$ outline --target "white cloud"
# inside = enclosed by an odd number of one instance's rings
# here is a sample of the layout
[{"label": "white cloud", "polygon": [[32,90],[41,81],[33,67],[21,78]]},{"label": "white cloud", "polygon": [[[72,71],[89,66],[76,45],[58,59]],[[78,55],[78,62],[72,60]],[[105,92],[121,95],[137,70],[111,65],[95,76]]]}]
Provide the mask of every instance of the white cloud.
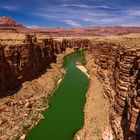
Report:
[{"label": "white cloud", "polygon": [[29,28],[39,28],[39,26],[35,25],[30,25],[25,27]]},{"label": "white cloud", "polygon": [[60,16],[59,13],[54,14],[52,13],[53,14],[48,14],[43,12],[43,14],[41,11],[40,13],[36,13],[35,15],[43,17],[47,19],[50,18],[55,19],[59,18],[59,15],[61,18],[61,14]]},{"label": "white cloud", "polygon": [[59,6],[66,7],[75,7],[84,8],[88,8],[93,7],[88,5],[82,4],[62,4]]},{"label": "white cloud", "polygon": [[140,10],[130,10],[128,11],[125,12],[130,16],[140,16]]},{"label": "white cloud", "polygon": [[98,11],[94,11],[96,12],[90,13],[91,12],[87,13],[87,15],[92,17],[96,17],[103,16],[101,17],[110,16],[113,15],[111,13],[109,14],[104,12]]},{"label": "white cloud", "polygon": [[81,27],[81,24],[78,23],[72,20],[65,20],[65,22],[66,24],[71,26],[74,27]]},{"label": "white cloud", "polygon": [[93,6],[96,8],[100,8],[111,9],[115,9],[111,7],[106,5],[101,5],[99,6]]},{"label": "white cloud", "polygon": [[16,6],[13,6],[3,5],[4,6],[0,6],[0,8],[12,11],[16,10],[20,7]]},{"label": "white cloud", "polygon": [[140,27],[140,23],[136,21],[137,22],[133,21],[132,22],[128,22],[124,24],[122,24],[122,26],[133,27]]},{"label": "white cloud", "polygon": [[101,18],[103,19],[99,18],[93,18],[95,17],[91,18],[86,18],[82,20],[84,21],[93,23],[97,23],[95,24],[99,23],[97,24],[102,23],[107,24],[114,23],[118,21],[122,20],[122,18]]},{"label": "white cloud", "polygon": [[59,6],[66,7],[73,7],[86,8],[99,8],[112,9],[112,8],[106,5],[94,5],[90,6],[92,5],[80,4],[62,4]]}]

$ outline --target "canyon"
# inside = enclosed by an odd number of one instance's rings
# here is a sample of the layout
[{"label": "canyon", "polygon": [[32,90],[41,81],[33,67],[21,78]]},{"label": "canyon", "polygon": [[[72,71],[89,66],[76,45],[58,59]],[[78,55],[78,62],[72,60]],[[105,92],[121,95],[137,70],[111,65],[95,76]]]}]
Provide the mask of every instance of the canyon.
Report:
[{"label": "canyon", "polygon": [[[38,120],[43,119],[42,112],[42,105],[45,109],[49,104],[41,105],[40,101],[44,103],[53,93],[56,86],[56,81],[64,76],[64,71],[62,67],[62,60],[64,56],[71,52],[80,48],[87,48],[88,51],[86,57],[87,63],[87,67],[90,77],[90,87],[87,96],[87,105],[89,100],[88,99],[92,96],[90,104],[85,107],[85,121],[90,116],[89,124],[85,123],[88,127],[83,126],[83,127],[77,134],[80,139],[87,140],[95,139],[95,134],[92,130],[95,125],[93,119],[100,120],[99,115],[94,118],[94,113],[88,110],[94,102],[94,94],[101,92],[100,98],[104,99],[100,102],[104,101],[107,107],[106,117],[102,118],[102,122],[106,121],[107,128],[106,130],[105,126],[101,127],[100,137],[105,140],[109,140],[104,136],[103,131],[107,134],[113,135],[114,139],[122,140],[126,140],[130,139],[135,140],[140,139],[140,76],[140,34],[135,34],[140,32],[139,27],[107,27],[90,30],[89,28],[69,29],[28,29],[22,25],[17,23],[10,18],[4,17],[6,18],[0,18],[0,32],[6,31],[8,34],[2,33],[0,35],[0,96],[0,139],[5,140],[21,138],[20,136],[24,134],[31,127],[34,122],[35,125]],[[99,91],[95,90],[93,87],[98,88]],[[87,133],[91,133],[89,138]],[[55,82],[50,81],[52,78]],[[94,87],[95,80],[97,82]],[[46,88],[50,89],[46,92]],[[35,113],[31,112],[35,109]],[[134,33],[127,35],[123,34]],[[53,38],[48,36],[55,36]],[[102,110],[102,107],[98,108]],[[111,133],[109,132],[111,128]]]}]

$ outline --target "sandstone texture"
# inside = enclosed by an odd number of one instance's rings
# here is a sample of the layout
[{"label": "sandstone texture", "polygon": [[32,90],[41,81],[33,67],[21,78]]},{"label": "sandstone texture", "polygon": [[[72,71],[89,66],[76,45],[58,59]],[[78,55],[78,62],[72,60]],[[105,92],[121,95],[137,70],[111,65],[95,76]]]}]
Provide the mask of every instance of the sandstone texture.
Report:
[{"label": "sandstone texture", "polygon": [[132,38],[124,37],[122,38],[114,38],[99,40],[94,42],[92,47],[90,51],[92,52],[94,60],[95,65],[97,65],[97,67],[95,71],[100,81],[102,82],[105,94],[108,99],[109,99],[110,103],[110,114],[109,116],[112,129],[114,134],[114,138],[117,139],[122,140],[126,140],[130,139],[135,140],[140,139],[140,110],[139,112],[140,106],[139,94],[140,90],[140,53],[139,38]]},{"label": "sandstone texture", "polygon": [[[1,51],[1,61],[3,65],[2,65],[1,69],[2,73],[1,74],[1,78],[3,81],[1,84],[1,96],[3,96],[5,91],[11,90],[15,88],[20,86],[24,81],[30,80],[34,78],[42,71],[44,67],[52,61],[55,60],[54,49],[51,45],[53,43],[51,39],[49,39],[40,44],[36,42],[36,37],[34,36],[26,36],[25,40],[24,40],[23,44],[17,45],[12,45],[2,46]],[[46,44],[47,42],[47,46]]]}]

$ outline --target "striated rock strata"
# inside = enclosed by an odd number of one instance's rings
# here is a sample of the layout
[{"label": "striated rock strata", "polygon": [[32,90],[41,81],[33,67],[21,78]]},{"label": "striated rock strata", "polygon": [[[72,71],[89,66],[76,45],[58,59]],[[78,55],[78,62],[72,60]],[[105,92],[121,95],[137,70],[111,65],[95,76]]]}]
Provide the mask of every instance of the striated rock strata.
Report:
[{"label": "striated rock strata", "polygon": [[1,17],[0,18],[0,32],[18,32],[18,29],[22,29],[23,30],[24,29],[25,31],[26,27],[25,27],[21,24],[16,22],[12,17],[8,16],[3,16]]},{"label": "striated rock strata", "polygon": [[95,45],[91,48],[91,50],[94,55],[94,60],[97,65],[98,65],[97,74],[104,87],[104,91],[106,95],[109,99],[111,105],[110,112],[110,122],[116,139],[125,140],[131,139],[133,140],[140,139],[140,85],[140,46],[133,46],[129,47],[125,45],[124,46],[117,43],[113,43],[105,41],[100,41],[93,44]]}]

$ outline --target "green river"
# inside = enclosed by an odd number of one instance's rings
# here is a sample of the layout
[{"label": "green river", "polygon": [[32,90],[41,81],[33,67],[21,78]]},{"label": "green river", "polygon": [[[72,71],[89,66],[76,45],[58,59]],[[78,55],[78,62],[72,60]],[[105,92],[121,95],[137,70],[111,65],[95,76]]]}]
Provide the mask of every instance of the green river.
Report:
[{"label": "green river", "polygon": [[49,100],[49,105],[50,107],[44,111],[43,115],[45,116],[45,119],[40,121],[40,123],[31,130],[29,132],[27,135],[26,140],[73,140],[73,138],[76,132],[83,126],[84,122],[84,112],[83,114],[84,105],[86,101],[86,92],[88,88],[89,82],[89,81],[86,75],[79,70],[76,66],[76,61],[81,61],[81,63],[84,59],[84,52],[78,54],[77,53],[73,53],[68,55],[64,58],[64,68],[65,68],[67,72],[64,79],[63,80],[60,84],[60,85],[55,92],[55,93]]}]

